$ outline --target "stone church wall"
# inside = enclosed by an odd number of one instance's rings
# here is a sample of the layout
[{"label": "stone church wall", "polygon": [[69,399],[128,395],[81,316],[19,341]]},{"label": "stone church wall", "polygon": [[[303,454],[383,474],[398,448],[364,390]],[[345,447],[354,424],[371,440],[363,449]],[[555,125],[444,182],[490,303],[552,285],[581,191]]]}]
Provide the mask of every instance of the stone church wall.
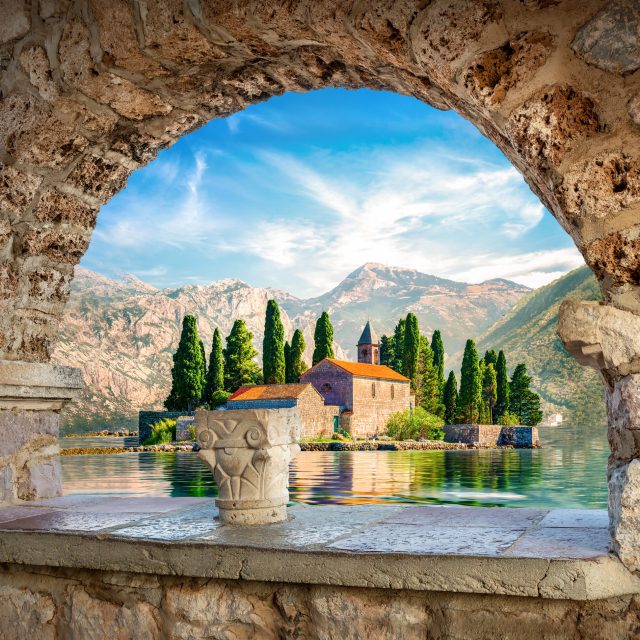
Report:
[{"label": "stone church wall", "polygon": [[[356,437],[365,437],[384,433],[387,420],[394,413],[405,410],[410,408],[410,386],[408,382],[403,382],[373,379],[369,378],[353,378],[353,415],[349,417],[350,433]],[[375,396],[373,390],[375,386]]]}]

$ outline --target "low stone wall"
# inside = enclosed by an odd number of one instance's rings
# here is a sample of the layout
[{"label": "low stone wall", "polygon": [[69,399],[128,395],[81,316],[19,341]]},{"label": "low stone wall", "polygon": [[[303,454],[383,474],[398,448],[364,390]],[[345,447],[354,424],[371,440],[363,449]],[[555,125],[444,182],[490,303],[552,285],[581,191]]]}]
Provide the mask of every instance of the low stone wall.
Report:
[{"label": "low stone wall", "polygon": [[448,425],[444,427],[445,435],[444,442],[455,443],[463,443],[476,446],[508,446],[518,448],[531,448],[540,446],[538,431],[536,427],[466,424]]},{"label": "low stone wall", "polygon": [[155,423],[162,419],[171,419],[176,420],[180,417],[185,416],[194,416],[196,412],[189,412],[151,411],[139,411],[138,426],[139,441],[142,445],[151,433],[151,426]]},{"label": "low stone wall", "polygon": [[640,623],[640,599],[635,595],[596,601],[544,600],[540,598],[329,586],[207,579],[14,565],[5,565],[0,580],[0,614],[2,640],[55,640],[63,638],[195,639],[199,638],[339,640],[367,640],[432,638],[440,640],[485,640],[492,637],[507,640],[538,640],[542,638],[593,640],[635,640]]}]

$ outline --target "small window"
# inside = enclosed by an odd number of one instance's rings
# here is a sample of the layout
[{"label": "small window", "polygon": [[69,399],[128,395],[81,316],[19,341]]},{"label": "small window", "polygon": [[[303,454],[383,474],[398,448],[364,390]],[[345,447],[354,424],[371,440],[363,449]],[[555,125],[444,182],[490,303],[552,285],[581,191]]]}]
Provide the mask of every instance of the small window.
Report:
[{"label": "small window", "polygon": [[375,398],[376,396],[376,390],[375,383],[372,383],[371,394],[372,392],[372,397]]},{"label": "small window", "polygon": [[332,389],[331,385],[328,383],[324,383],[321,387],[321,392],[323,393],[327,393],[331,391]]},{"label": "small window", "polygon": [[396,398],[395,397],[395,389],[393,383],[390,390],[391,398],[392,399]]}]

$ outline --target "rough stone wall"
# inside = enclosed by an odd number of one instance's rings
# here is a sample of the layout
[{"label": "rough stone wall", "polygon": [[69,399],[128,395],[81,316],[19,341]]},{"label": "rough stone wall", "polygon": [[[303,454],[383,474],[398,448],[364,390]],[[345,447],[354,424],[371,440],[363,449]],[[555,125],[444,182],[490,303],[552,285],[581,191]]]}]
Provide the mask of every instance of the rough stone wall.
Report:
[{"label": "rough stone wall", "polygon": [[484,446],[512,446],[518,448],[529,448],[539,446],[539,437],[537,428],[522,426],[514,427],[494,425],[459,424],[461,425],[445,425],[444,430],[445,434],[444,441],[451,443],[463,443]]},{"label": "rough stone wall", "polygon": [[196,412],[181,412],[159,411],[140,411],[138,415],[138,430],[139,442],[143,443],[150,437],[152,425],[162,419],[168,419],[175,420],[182,416],[194,416]]},{"label": "rough stone wall", "polygon": [[339,407],[335,406],[325,405],[322,396],[313,388],[307,388],[298,399],[297,405],[300,410],[302,425],[302,434],[303,438],[313,438],[317,436],[329,436],[333,433],[334,417],[339,415]]},{"label": "rough stone wall", "polygon": [[[378,380],[367,378],[353,378],[353,414],[350,418],[350,433],[357,437],[367,437],[372,435],[384,433],[387,419],[394,413],[405,410],[410,408],[410,386],[408,382],[404,383],[396,381]],[[372,392],[372,386],[375,386],[375,397]]]},{"label": "rough stone wall", "polygon": [[[324,399],[325,405],[333,405],[341,407],[351,408],[353,393],[353,376],[339,367],[328,362],[322,362],[301,375],[300,382],[309,383],[317,390]],[[322,390],[326,383],[332,388],[328,391]]]},{"label": "rough stone wall", "polygon": [[561,638],[565,640],[629,640],[637,638],[640,631],[640,600],[631,596],[601,601],[581,602],[518,597],[465,595],[461,594],[234,581],[226,581],[134,574],[24,567],[5,565],[0,576],[0,636],[4,640],[35,638],[42,640],[120,638],[130,640],[193,640],[201,638],[332,640],[390,639],[471,640],[538,640],[542,638]]}]

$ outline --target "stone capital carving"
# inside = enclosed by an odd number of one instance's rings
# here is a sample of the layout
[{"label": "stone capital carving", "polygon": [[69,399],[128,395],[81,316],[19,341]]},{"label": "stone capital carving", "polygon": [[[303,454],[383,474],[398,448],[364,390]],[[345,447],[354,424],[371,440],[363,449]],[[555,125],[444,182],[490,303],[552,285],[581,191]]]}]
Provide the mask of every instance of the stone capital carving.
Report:
[{"label": "stone capital carving", "polygon": [[602,370],[612,379],[617,379],[633,373],[640,373],[640,316],[630,312],[596,302],[565,300],[560,306],[557,332],[567,350],[577,361],[586,366]]},{"label": "stone capital carving", "polygon": [[196,412],[196,426],[197,438],[201,448],[199,456],[213,471],[218,487],[219,494],[216,503],[220,511],[221,522],[237,524],[262,524],[286,520],[286,508],[289,498],[288,488],[289,462],[300,450],[297,444],[300,435],[301,425],[299,409],[287,409],[232,410],[200,411]]},{"label": "stone capital carving", "polygon": [[84,386],[80,370],[69,367],[57,366],[45,363],[31,363],[18,361],[0,360],[0,409],[19,410],[52,411],[60,411],[66,403],[76,398]]}]

